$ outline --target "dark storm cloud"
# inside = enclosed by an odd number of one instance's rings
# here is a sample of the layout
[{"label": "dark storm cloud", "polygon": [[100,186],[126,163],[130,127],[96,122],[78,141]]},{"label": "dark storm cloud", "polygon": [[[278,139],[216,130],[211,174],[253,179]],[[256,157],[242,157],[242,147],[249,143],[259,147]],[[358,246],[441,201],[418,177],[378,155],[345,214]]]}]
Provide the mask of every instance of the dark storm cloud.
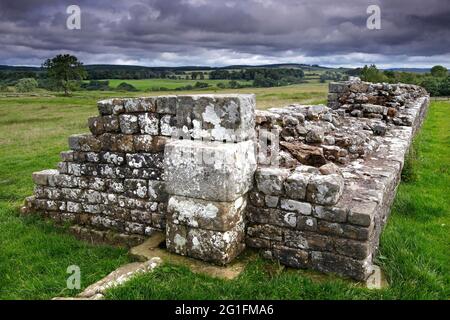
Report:
[{"label": "dark storm cloud", "polygon": [[[359,64],[373,61],[383,64],[408,61],[416,63],[437,61],[448,66],[450,53],[450,8],[448,0],[289,0],[137,0],[123,1],[101,0],[94,1],[82,0],[59,1],[43,0],[0,0],[0,64],[40,64],[43,59],[63,51],[77,54],[87,63],[126,63],[156,65],[193,64],[205,65],[210,64],[288,62],[316,62],[328,64]],[[72,4],[80,5],[82,12],[82,30],[68,30],[66,26],[66,7]],[[381,6],[382,30],[370,30],[366,29],[367,7],[372,4]]]}]

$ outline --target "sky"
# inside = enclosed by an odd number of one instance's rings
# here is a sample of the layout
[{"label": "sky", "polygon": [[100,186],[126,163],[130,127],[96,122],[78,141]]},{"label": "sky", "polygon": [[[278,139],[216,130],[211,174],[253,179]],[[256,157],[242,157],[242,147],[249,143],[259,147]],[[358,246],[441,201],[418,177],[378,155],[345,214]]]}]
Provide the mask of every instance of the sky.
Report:
[{"label": "sky", "polygon": [[[121,64],[151,66],[180,66],[185,65],[220,66],[240,64],[254,65],[276,63],[295,63],[316,64],[334,67],[356,67],[374,63],[380,68],[403,67],[429,67],[440,64],[450,68],[450,0],[201,0],[12,0],[0,0],[0,64],[15,65],[40,65],[46,59],[61,53],[75,54],[84,64]],[[366,22],[372,13],[366,13],[369,5],[377,5],[380,9],[380,29],[369,29]],[[67,20],[73,21],[67,11],[68,5],[77,5],[80,9],[80,29],[68,29]]]}]

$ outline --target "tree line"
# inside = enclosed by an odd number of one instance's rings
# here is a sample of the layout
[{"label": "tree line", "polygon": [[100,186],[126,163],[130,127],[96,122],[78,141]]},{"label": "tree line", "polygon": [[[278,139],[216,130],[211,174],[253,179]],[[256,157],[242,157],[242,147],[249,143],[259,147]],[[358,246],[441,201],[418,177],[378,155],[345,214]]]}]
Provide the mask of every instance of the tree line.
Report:
[{"label": "tree line", "polygon": [[253,81],[253,87],[269,87],[282,86],[301,82],[304,77],[304,73],[302,69],[274,68],[250,68],[248,69],[235,70],[231,71],[220,69],[214,70],[209,73],[209,79],[224,80],[234,80]]},{"label": "tree line", "polygon": [[362,80],[376,83],[380,82],[397,83],[404,83],[418,85],[424,87],[429,92],[431,96],[450,96],[450,77],[448,69],[443,66],[437,65],[431,68],[429,73],[420,73],[404,72],[389,70],[380,70],[374,65],[367,66],[367,65],[362,68],[350,71],[351,75],[359,75]]}]

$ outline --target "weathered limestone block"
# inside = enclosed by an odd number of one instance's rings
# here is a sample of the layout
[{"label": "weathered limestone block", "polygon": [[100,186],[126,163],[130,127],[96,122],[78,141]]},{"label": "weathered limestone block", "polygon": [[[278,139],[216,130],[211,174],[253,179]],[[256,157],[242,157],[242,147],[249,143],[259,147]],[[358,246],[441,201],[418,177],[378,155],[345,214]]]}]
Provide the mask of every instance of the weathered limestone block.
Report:
[{"label": "weathered limestone block", "polygon": [[311,254],[311,266],[316,269],[322,272],[329,273],[335,273],[348,276],[358,280],[365,280],[369,276],[372,271],[372,265],[370,256],[365,259],[361,260],[357,260],[347,257],[340,255],[327,252],[313,251]]},{"label": "weathered limestone block", "polygon": [[166,114],[171,114],[175,115],[177,111],[178,100],[177,96],[173,95],[171,95],[166,96],[160,96],[156,98],[157,109],[157,113]]},{"label": "weathered limestone block", "polygon": [[254,138],[255,134],[254,126],[255,126],[254,114],[255,106],[255,95],[239,94],[235,95],[231,94],[225,94],[223,95],[200,95],[178,96],[178,101],[176,117],[178,129],[187,129],[193,138],[198,139],[203,138],[215,141],[238,142]]},{"label": "weathered limestone block", "polygon": [[177,196],[173,196],[169,198],[167,210],[169,219],[171,223],[184,225],[197,228],[219,231],[226,231],[235,227],[238,223],[242,223],[243,219],[243,211],[245,208],[246,203],[242,196],[233,202],[215,202]]},{"label": "weathered limestone block", "polygon": [[103,151],[118,152],[134,152],[134,146],[133,135],[117,134],[105,133],[99,137],[101,144],[101,148]]},{"label": "weathered limestone block", "polygon": [[166,227],[166,246],[169,251],[182,255],[187,255],[187,245],[188,245],[187,241],[188,227],[184,225],[180,225],[176,224],[168,223]]},{"label": "weathered limestone block", "polygon": [[247,192],[250,188],[252,184],[252,177],[256,167],[255,152],[255,144],[251,141],[246,141],[238,143],[227,143],[178,140],[167,144],[165,150],[165,170],[166,189],[169,194],[215,201],[233,201]]},{"label": "weathered limestone block", "polygon": [[156,113],[144,113],[143,114],[139,114],[139,125],[141,134],[158,135],[159,131],[159,119]]},{"label": "weathered limestone block", "polygon": [[107,99],[105,100],[99,101],[97,105],[100,115],[106,115],[119,114],[125,111],[124,106],[124,99]]},{"label": "weathered limestone block", "polygon": [[163,167],[163,157],[164,157],[163,153],[139,153],[131,154],[127,153],[126,155],[126,159],[127,165],[131,168],[137,168],[135,169],[144,168],[158,168],[162,169]]},{"label": "weathered limestone block", "polygon": [[230,230],[223,232],[193,228],[188,231],[188,255],[192,257],[222,265],[226,264],[232,261],[236,256],[240,254],[245,247],[244,239],[245,237],[243,224],[238,224],[237,226]]},{"label": "weathered limestone block", "polygon": [[284,184],[285,192],[287,197],[291,199],[300,200],[305,200],[307,188],[311,175],[310,173],[298,172],[294,171],[286,180]]},{"label": "weathered limestone block", "polygon": [[329,85],[329,92],[332,93],[343,93],[349,90],[349,86],[347,83],[343,82],[330,82]]},{"label": "weathered limestone block", "polygon": [[331,205],[336,204],[339,200],[342,194],[344,187],[344,180],[342,176],[338,174],[331,174],[329,175],[313,175],[310,179],[307,189],[307,200],[313,203],[325,205]]},{"label": "weathered limestone block", "polygon": [[287,178],[289,176],[290,170],[282,168],[270,167],[261,167],[256,170],[255,178],[257,187],[260,191],[267,195],[283,195],[284,190],[283,187],[284,182]]},{"label": "weathered limestone block", "polygon": [[340,207],[335,207],[325,206],[315,205],[313,211],[313,216],[320,219],[332,222],[346,222],[348,213],[348,209]]},{"label": "weathered limestone block", "polygon": [[275,245],[272,252],[274,257],[282,263],[288,266],[296,268],[307,268],[309,265],[309,255],[308,251],[286,247],[281,245]]},{"label": "weathered limestone block", "polygon": [[134,98],[126,99],[124,103],[124,108],[126,113],[148,112],[156,112],[156,98],[152,97],[145,97],[141,98]]},{"label": "weathered limestone block", "polygon": [[134,135],[134,147],[137,153],[138,152],[163,152],[166,144],[169,140],[169,138],[163,136],[145,135]]},{"label": "weathered limestone block", "polygon": [[126,114],[121,114],[119,117],[120,128],[122,133],[127,134],[133,134],[138,132],[139,131],[139,127],[138,118],[136,115]]},{"label": "weathered limestone block", "polygon": [[268,224],[253,224],[247,227],[247,236],[254,237],[252,238],[257,238],[266,239],[274,241],[281,242],[283,241],[284,229],[279,227]]},{"label": "weathered limestone block", "polygon": [[358,202],[360,201],[354,203],[352,207],[350,208],[348,217],[348,221],[353,224],[366,227],[370,226],[375,216],[377,207],[377,202]]},{"label": "weathered limestone block", "polygon": [[305,215],[311,215],[312,209],[312,208],[311,204],[305,202],[301,202],[289,199],[281,199],[281,202],[280,207],[285,210],[294,211],[300,214]]},{"label": "weathered limestone block", "polygon": [[126,192],[127,195],[131,197],[146,198],[148,197],[148,183],[146,180],[138,179],[125,179],[124,183]]},{"label": "weathered limestone block", "polygon": [[33,181],[38,185],[45,185],[43,186],[51,185],[55,176],[59,174],[58,170],[53,169],[50,169],[41,171],[37,172],[34,172],[32,175]]},{"label": "weathered limestone block", "polygon": [[169,197],[166,191],[166,183],[163,181],[149,180],[148,189],[148,196],[150,200],[155,201],[162,202],[166,203]]}]

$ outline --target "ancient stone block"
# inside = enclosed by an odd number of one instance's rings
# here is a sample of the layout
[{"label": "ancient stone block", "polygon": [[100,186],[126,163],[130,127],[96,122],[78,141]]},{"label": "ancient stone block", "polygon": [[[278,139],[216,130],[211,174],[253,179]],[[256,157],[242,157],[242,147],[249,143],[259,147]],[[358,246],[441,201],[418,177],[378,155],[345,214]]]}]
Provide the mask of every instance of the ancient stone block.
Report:
[{"label": "ancient stone block", "polygon": [[247,236],[245,240],[246,245],[247,247],[258,248],[262,249],[263,248],[270,248],[271,246],[271,241],[267,239],[254,238]]},{"label": "ancient stone block", "polygon": [[167,210],[171,223],[187,225],[186,226],[204,229],[220,231],[226,231],[231,229],[243,221],[243,211],[245,207],[245,201],[242,197],[232,202],[215,202],[177,196],[173,196],[169,198]]},{"label": "ancient stone block", "polygon": [[50,169],[49,170],[45,170],[33,173],[32,176],[34,182],[39,185],[49,185],[49,179],[53,179],[54,176],[59,175],[59,174],[58,170]]},{"label": "ancient stone block", "polygon": [[139,114],[139,125],[141,134],[158,135],[159,131],[159,119],[156,113],[144,113],[143,114]]},{"label": "ancient stone block", "polygon": [[120,128],[122,133],[127,134],[133,134],[138,132],[139,131],[139,127],[138,118],[136,115],[128,114],[121,114],[119,117]]},{"label": "ancient stone block", "polygon": [[298,268],[307,268],[309,265],[309,255],[307,251],[300,249],[296,249],[287,247],[280,245],[274,245],[272,250],[273,256],[283,264],[291,267]]},{"label": "ancient stone block", "polygon": [[173,136],[178,139],[180,137],[175,133],[178,131],[177,126],[176,117],[173,115],[162,115],[160,121],[160,134],[163,136]]},{"label": "ancient stone block", "polygon": [[126,154],[126,161],[128,166],[132,168],[163,168],[163,154],[161,153],[138,153],[134,154]]},{"label": "ancient stone block", "polygon": [[372,271],[370,257],[366,259],[362,260],[357,260],[347,257],[331,253],[315,251],[311,253],[311,266],[316,269],[322,272],[333,273],[344,275],[360,280],[365,280]]},{"label": "ancient stone block", "polygon": [[144,112],[156,112],[156,98],[150,97],[145,97],[143,98],[135,98],[127,99],[125,102],[124,106],[125,112],[129,113]]},{"label": "ancient stone block", "polygon": [[332,93],[341,93],[345,92],[349,90],[349,86],[345,83],[335,82],[330,82],[329,85],[329,92]]},{"label": "ancient stone block", "polygon": [[133,135],[115,134],[106,133],[100,136],[101,146],[103,151],[118,152],[134,152],[134,146]]},{"label": "ancient stone block", "polygon": [[104,131],[105,132],[110,132],[112,133],[119,132],[120,128],[120,125],[118,116],[112,115],[108,116],[103,116],[102,119],[102,123]]},{"label": "ancient stone block", "polygon": [[276,241],[280,242],[283,241],[283,236],[284,232],[282,231],[285,229],[267,224],[253,224],[247,228],[247,235],[251,237],[264,239]]},{"label": "ancient stone block", "polygon": [[306,216],[298,216],[297,219],[297,223],[296,228],[300,230],[309,231],[316,231],[317,229],[317,219],[312,217]]},{"label": "ancient stone block", "polygon": [[335,241],[335,249],[337,253],[346,256],[359,260],[365,259],[369,256],[370,252],[370,243],[364,241],[360,241],[345,239],[338,239],[333,240]]},{"label": "ancient stone block", "polygon": [[157,109],[157,113],[167,114],[171,114],[175,115],[177,111],[177,107],[178,101],[177,96],[160,96],[156,98]]},{"label": "ancient stone block", "polygon": [[134,138],[134,145],[136,152],[163,152],[165,147],[165,145],[169,140],[169,138],[163,136],[143,135],[135,135]]},{"label": "ancient stone block", "polygon": [[305,200],[306,196],[306,192],[309,181],[311,174],[299,172],[294,172],[287,178],[284,184],[285,192],[286,196],[291,199],[300,200]]},{"label": "ancient stone block", "polygon": [[204,95],[178,96],[177,123],[178,128],[186,127],[194,138],[207,137],[214,141],[219,141],[234,142],[247,140],[253,138],[255,134],[254,128],[255,122],[254,118],[255,100],[254,95],[247,95],[241,94],[237,95],[228,94],[224,95]]},{"label": "ancient stone block", "polygon": [[212,262],[221,265],[231,262],[236,256],[240,254],[245,247],[244,240],[244,228],[242,224],[235,226],[232,230],[223,232],[193,228],[189,229],[187,241],[187,255],[199,259]]},{"label": "ancient stone block", "polygon": [[70,151],[64,151],[60,153],[60,157],[62,161],[69,162],[74,161],[74,153],[71,149]]},{"label": "ancient stone block", "polygon": [[288,169],[269,167],[257,168],[255,176],[257,188],[262,192],[267,195],[283,195],[283,185],[290,172]]},{"label": "ancient stone block", "polygon": [[355,202],[350,209],[348,217],[348,221],[353,224],[362,226],[366,227],[370,226],[371,223],[375,215],[375,211],[377,208],[377,202]]},{"label": "ancient stone block", "polygon": [[148,196],[150,200],[154,201],[163,202],[167,202],[168,198],[169,198],[168,194],[166,190],[166,182],[162,181],[149,180],[148,185]]},{"label": "ancient stone block", "polygon": [[148,184],[146,180],[136,179],[125,179],[124,182],[126,192],[125,192],[128,196],[132,197],[143,198],[147,198],[148,196]]},{"label": "ancient stone block", "polygon": [[124,112],[125,111],[124,106],[124,100],[122,99],[107,99],[98,102],[98,108],[100,115],[104,115],[119,114]]},{"label": "ancient stone block", "polygon": [[313,175],[310,180],[308,184],[306,197],[308,201],[313,203],[325,205],[331,205],[336,204],[339,200],[343,192],[344,186],[344,181],[343,177],[338,174],[332,174],[328,175]]},{"label": "ancient stone block", "polygon": [[264,207],[265,203],[265,196],[264,194],[260,192],[255,192],[253,191],[248,193],[248,197],[250,202],[253,206],[260,207]]},{"label": "ancient stone block", "polygon": [[182,255],[187,255],[187,241],[188,243],[187,237],[188,231],[187,233],[188,228],[187,226],[174,224],[168,224],[166,227],[166,246],[168,251],[176,253]]},{"label": "ancient stone block", "polygon": [[301,202],[289,199],[281,199],[280,207],[285,210],[292,211],[294,211],[300,214],[305,215],[311,215],[312,209],[311,204],[305,202]]},{"label": "ancient stone block", "polygon": [[272,208],[276,208],[278,205],[279,201],[279,197],[275,196],[266,195],[265,198],[265,203],[267,207]]},{"label": "ancient stone block", "polygon": [[199,141],[190,141],[180,140],[167,143],[165,150],[165,170],[166,189],[169,194],[190,197],[207,200],[220,201],[233,201],[243,195],[250,189],[252,182],[252,178],[256,165],[254,150],[254,142],[248,141],[233,144],[214,142],[207,143]]},{"label": "ancient stone block", "polygon": [[347,218],[347,209],[338,207],[328,207],[317,205],[315,207],[314,205],[313,213],[314,217],[332,222],[345,222]]},{"label": "ancient stone block", "polygon": [[74,176],[66,175],[58,174],[60,175],[54,175],[54,185],[59,186],[57,187],[74,188],[78,187],[79,180],[78,178]]},{"label": "ancient stone block", "polygon": [[148,225],[152,223],[152,213],[148,211],[138,210],[131,210],[130,212],[130,216],[133,222],[137,222],[143,224],[148,224]]},{"label": "ancient stone block", "polygon": [[102,117],[92,117],[88,119],[88,126],[90,130],[93,135],[100,135],[104,133],[105,131]]}]

